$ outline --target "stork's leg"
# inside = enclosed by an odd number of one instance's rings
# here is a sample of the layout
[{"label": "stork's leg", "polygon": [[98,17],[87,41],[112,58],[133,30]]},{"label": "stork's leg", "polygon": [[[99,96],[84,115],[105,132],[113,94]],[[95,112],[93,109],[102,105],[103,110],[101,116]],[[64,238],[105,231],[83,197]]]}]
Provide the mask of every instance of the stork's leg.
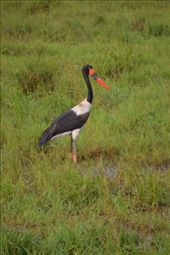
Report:
[{"label": "stork's leg", "polygon": [[81,129],[77,129],[73,130],[73,131],[71,135],[72,137],[72,158],[73,162],[77,162],[77,156],[76,141],[79,134],[80,130]]},{"label": "stork's leg", "polygon": [[76,140],[73,139],[72,141],[73,151],[72,158],[73,162],[75,162],[76,164],[77,160],[77,153],[76,144]]},{"label": "stork's leg", "polygon": [[70,159],[73,160],[73,140],[71,135],[71,144],[70,155]]},{"label": "stork's leg", "polygon": [[77,162],[77,153],[76,144],[76,140],[73,139],[71,135],[71,148],[70,155],[70,159],[74,161],[72,162]]}]

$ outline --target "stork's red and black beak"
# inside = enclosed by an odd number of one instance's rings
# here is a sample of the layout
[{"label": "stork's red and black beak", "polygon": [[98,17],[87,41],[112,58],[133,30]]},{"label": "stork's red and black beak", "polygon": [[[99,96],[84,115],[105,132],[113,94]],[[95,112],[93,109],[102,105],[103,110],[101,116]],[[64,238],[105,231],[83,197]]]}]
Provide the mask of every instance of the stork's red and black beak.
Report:
[{"label": "stork's red and black beak", "polygon": [[100,78],[99,78],[93,68],[92,67],[89,71],[89,76],[91,77],[102,86],[106,89],[108,89],[109,91],[110,87]]}]

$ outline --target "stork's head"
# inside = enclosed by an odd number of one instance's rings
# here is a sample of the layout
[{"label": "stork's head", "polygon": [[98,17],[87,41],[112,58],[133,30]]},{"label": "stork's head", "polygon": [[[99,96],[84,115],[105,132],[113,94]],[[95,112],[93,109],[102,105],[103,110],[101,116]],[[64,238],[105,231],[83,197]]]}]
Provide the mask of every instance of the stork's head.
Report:
[{"label": "stork's head", "polygon": [[83,66],[82,71],[83,75],[92,77],[95,81],[99,83],[100,85],[109,90],[110,88],[102,79],[97,76],[97,73],[96,73],[91,65],[87,64],[88,65]]}]

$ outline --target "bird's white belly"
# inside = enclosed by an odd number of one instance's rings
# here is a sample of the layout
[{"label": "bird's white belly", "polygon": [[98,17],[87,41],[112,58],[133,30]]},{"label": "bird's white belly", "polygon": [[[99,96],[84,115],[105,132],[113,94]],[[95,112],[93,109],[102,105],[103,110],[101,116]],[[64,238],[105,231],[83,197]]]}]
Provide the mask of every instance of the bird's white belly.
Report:
[{"label": "bird's white belly", "polygon": [[81,129],[76,129],[72,131],[72,139],[75,140],[76,140],[79,134]]},{"label": "bird's white belly", "polygon": [[69,132],[64,132],[60,134],[58,134],[52,137],[51,140],[55,139],[56,138],[60,137],[71,134],[71,131],[67,131]]},{"label": "bird's white belly", "polygon": [[53,140],[59,137],[65,136],[66,135],[70,135],[71,134],[73,140],[76,140],[80,132],[81,128],[80,129],[76,129],[72,131],[65,132],[60,134],[58,134],[50,139]]},{"label": "bird's white belly", "polygon": [[81,103],[71,109],[77,114],[78,115],[79,115],[89,112],[91,108],[91,103],[88,102],[86,98],[85,101],[84,99]]}]

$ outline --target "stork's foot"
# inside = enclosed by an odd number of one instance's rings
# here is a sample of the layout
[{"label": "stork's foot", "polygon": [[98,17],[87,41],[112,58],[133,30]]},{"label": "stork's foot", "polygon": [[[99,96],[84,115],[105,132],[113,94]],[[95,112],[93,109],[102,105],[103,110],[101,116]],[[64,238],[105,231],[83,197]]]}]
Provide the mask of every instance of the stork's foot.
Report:
[{"label": "stork's foot", "polygon": [[77,158],[76,154],[73,154],[72,157],[73,162],[76,163],[77,162]]},{"label": "stork's foot", "polygon": [[77,158],[76,154],[70,153],[70,160],[74,162],[75,164],[77,162]]}]

